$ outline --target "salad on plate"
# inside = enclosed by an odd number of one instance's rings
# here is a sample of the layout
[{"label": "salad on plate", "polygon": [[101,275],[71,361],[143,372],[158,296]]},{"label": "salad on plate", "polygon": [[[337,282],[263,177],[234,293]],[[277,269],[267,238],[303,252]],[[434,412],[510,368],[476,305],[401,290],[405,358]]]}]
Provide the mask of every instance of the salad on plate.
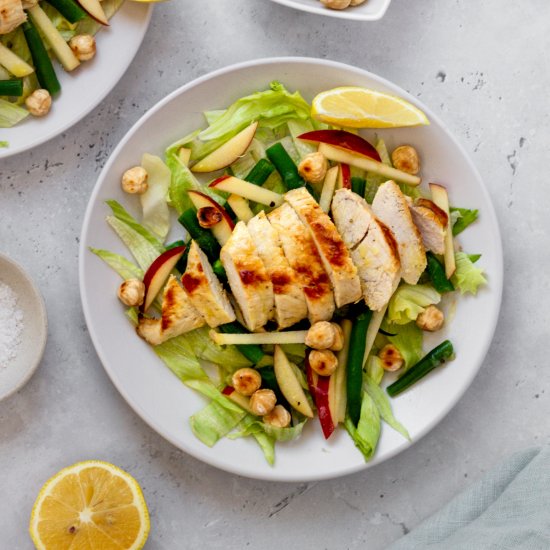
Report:
[{"label": "salad on plate", "polygon": [[71,0],[51,0],[38,2],[38,0],[0,0],[0,128],[13,127],[29,116],[44,117],[50,112],[52,101],[62,90],[56,73],[59,69],[54,64],[55,59],[66,72],[73,72],[83,63],[92,59],[96,53],[95,35],[100,28],[109,25],[109,20],[122,5],[123,0]]},{"label": "salad on plate", "polygon": [[245,96],[228,107],[205,112],[205,125],[167,147],[164,158],[145,153],[140,164],[121,174],[121,186],[128,194],[128,208],[113,200],[106,201],[111,212],[105,219],[133,255],[133,260],[107,250],[91,249],[124,279],[116,292],[138,334],[183,383],[209,399],[207,405],[189,418],[192,432],[210,447],[222,438],[254,437],[270,464],[274,463],[275,443],[298,439],[306,423],[316,417],[326,440],[340,427],[345,429],[367,461],[374,455],[383,421],[408,438],[406,427],[393,416],[390,399],[402,393],[455,355],[452,342],[444,338],[425,354],[422,336],[452,323],[453,307],[462,293],[475,294],[487,280],[476,264],[480,256],[462,251],[456,237],[478,218],[478,210],[450,206],[449,190],[439,183],[421,184],[421,156],[430,154],[405,143],[390,152],[381,136],[359,134],[359,128],[390,128],[430,124],[422,111],[400,98],[360,87],[335,88],[318,94],[310,106],[298,92],[290,93],[280,82],[272,82],[268,89]]}]

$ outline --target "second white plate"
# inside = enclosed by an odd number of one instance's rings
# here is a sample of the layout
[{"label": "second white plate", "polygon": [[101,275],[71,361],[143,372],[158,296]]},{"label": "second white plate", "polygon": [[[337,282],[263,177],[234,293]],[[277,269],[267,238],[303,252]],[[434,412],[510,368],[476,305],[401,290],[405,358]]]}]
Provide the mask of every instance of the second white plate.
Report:
[{"label": "second white plate", "polygon": [[359,6],[351,7],[341,10],[335,10],[326,8],[319,0],[270,0],[272,1],[298,10],[325,16],[358,21],[375,21],[381,19],[386,12],[392,0],[368,0]]},{"label": "second white plate", "polygon": [[84,63],[73,73],[66,73],[57,62],[55,67],[62,89],[61,94],[55,100],[49,115],[41,119],[30,116],[13,128],[0,129],[0,141],[7,141],[10,146],[0,149],[0,159],[31,149],[51,139],[69,128],[79,121],[95,108],[116,85],[127,69],[139,49],[148,27],[153,7],[149,4],[127,1],[113,17],[109,26],[100,30],[97,35],[97,53],[93,60]]}]

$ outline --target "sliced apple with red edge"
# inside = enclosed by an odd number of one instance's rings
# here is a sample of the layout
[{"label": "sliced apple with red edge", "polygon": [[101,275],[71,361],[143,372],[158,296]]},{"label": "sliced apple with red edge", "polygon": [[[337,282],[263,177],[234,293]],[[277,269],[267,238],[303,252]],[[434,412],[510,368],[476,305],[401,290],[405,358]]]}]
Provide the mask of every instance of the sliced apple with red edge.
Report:
[{"label": "sliced apple with red edge", "polygon": [[283,201],[283,196],[270,190],[233,176],[225,175],[216,179],[208,185],[209,187],[221,191],[237,195],[261,204],[272,207],[279,206]]},{"label": "sliced apple with red edge", "polygon": [[244,395],[240,394],[231,386],[227,386],[222,390],[222,394],[226,396],[239,406],[249,413],[253,414],[250,407],[250,399]]},{"label": "sliced apple with red edge", "polygon": [[222,247],[231,236],[233,230],[235,225],[225,208],[218,203],[212,198],[200,191],[190,190],[187,194],[198,212],[201,208],[213,208],[221,214],[221,221],[209,228]]},{"label": "sliced apple with red edge", "polygon": [[254,122],[243,130],[231,138],[220,147],[196,163],[191,168],[192,172],[204,173],[217,171],[230,165],[243,155],[250,145],[254,137],[259,122]]},{"label": "sliced apple with red edge", "polygon": [[99,23],[105,26],[109,26],[108,19],[101,4],[99,0],[77,0],[81,8],[93,19]]},{"label": "sliced apple with red edge", "polygon": [[339,166],[338,179],[338,188],[351,189],[351,170],[349,165],[345,163],[341,163]]},{"label": "sliced apple with red edge", "polygon": [[306,357],[306,375],[311,392],[314,397],[315,404],[317,408],[319,420],[324,437],[327,439],[331,436],[335,429],[336,424],[333,419],[329,401],[329,389],[331,377],[319,376],[311,367]]},{"label": "sliced apple with red edge", "polygon": [[303,389],[292,367],[289,362],[287,357],[281,346],[276,345],[274,356],[274,368],[275,376],[281,392],[293,408],[305,416],[312,418],[314,415]]},{"label": "sliced apple with red edge", "polygon": [[381,160],[379,153],[367,140],[358,135],[342,130],[318,130],[305,133],[298,136],[299,139],[314,143],[324,143],[342,148],[373,159],[380,162]]},{"label": "sliced apple with red edge", "polygon": [[145,286],[145,298],[140,310],[142,314],[147,311],[154,301],[156,297],[163,288],[169,276],[184,253],[186,248],[185,246],[176,246],[165,251],[160,256],[156,258],[147,270],[144,276],[143,282]]}]

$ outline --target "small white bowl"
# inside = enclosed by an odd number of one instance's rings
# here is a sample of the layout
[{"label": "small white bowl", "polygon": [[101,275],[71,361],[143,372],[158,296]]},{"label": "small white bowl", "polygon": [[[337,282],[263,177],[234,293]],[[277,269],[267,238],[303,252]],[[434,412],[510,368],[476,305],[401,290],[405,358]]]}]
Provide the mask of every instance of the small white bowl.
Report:
[{"label": "small white bowl", "polygon": [[392,0],[369,0],[358,6],[340,10],[327,9],[319,0],[270,0],[272,1],[298,10],[325,16],[358,21],[375,21],[381,19],[385,14]]},{"label": "small white bowl", "polygon": [[3,254],[0,254],[0,282],[9,286],[17,296],[17,307],[23,312],[23,328],[21,336],[21,343],[18,348],[16,357],[5,366],[0,367],[0,402],[23,387],[35,371],[39,364],[43,355],[47,338],[47,321],[45,304],[38,289],[32,280],[20,265]]}]

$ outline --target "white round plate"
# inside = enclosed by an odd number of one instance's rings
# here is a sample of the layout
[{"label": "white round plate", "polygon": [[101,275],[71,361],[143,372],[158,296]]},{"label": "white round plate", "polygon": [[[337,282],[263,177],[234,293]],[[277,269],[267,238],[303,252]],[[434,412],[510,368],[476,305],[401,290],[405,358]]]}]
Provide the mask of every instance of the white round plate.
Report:
[{"label": "white round plate", "polygon": [[38,289],[30,277],[20,265],[5,255],[0,254],[0,282],[9,286],[17,296],[17,307],[23,313],[23,326],[20,345],[18,346],[15,358],[6,365],[0,365],[0,401],[8,397],[23,387],[35,371],[39,364],[43,355],[47,338],[47,319],[44,301]]},{"label": "white round plate", "polygon": [[328,9],[318,0],[270,0],[272,1],[298,10],[320,15],[337,18],[359,21],[375,21],[381,19],[386,12],[390,4],[391,0],[368,0],[359,6],[351,7],[341,10]]},{"label": "white round plate", "polygon": [[472,163],[462,148],[431,111],[399,87],[363,70],[331,61],[303,58],[277,58],[253,61],[229,67],[204,76],[175,91],[155,106],[137,122],[116,148],[102,172],[91,197],[83,225],[80,253],[80,287],[85,316],[95,348],[112,381],[126,400],[149,425],[176,446],[197,458],[222,469],[248,477],[284,481],[302,481],[342,476],[381,462],[412,445],[385,425],[374,460],[367,464],[344,430],[338,430],[328,442],[323,439],[317,419],[307,425],[301,438],[291,443],[277,445],[275,467],[267,465],[255,442],[248,439],[222,440],[212,450],[195,438],[189,427],[188,418],[205,405],[204,399],[182,384],[160,361],[149,346],[136,335],[115,295],[119,280],[116,274],[87,249],[91,246],[129,255],[105,221],[107,210],[104,201],[112,197],[130,207],[135,206],[120,189],[120,176],[128,167],[139,163],[143,152],[161,155],[167,146],[192,130],[205,125],[201,114],[204,110],[224,108],[242,96],[266,88],[273,79],[281,80],[291,91],[298,90],[309,100],[320,91],[343,85],[357,85],[397,94],[424,109],[432,124],[426,127],[379,131],[391,148],[402,143],[414,144],[422,155],[424,181],[436,181],[448,186],[453,205],[479,208],[480,220],[460,237],[465,250],[483,255],[479,263],[488,273],[489,285],[474,298],[469,296],[459,299],[456,314],[445,330],[427,340],[426,348],[448,337],[455,344],[457,359],[427,377],[413,388],[392,401],[394,411],[416,441],[437,424],[460,398],[474,378],[483,361],[493,335],[500,307],[502,283],[502,255],[499,229],[489,195]]},{"label": "white round plate", "polygon": [[7,141],[10,146],[0,149],[0,158],[8,157],[35,147],[62,133],[82,119],[98,105],[116,85],[131,63],[139,48],[147,30],[152,12],[152,4],[126,1],[110,21],[110,26],[100,30],[97,35],[97,54],[92,60],[85,63],[72,73],[65,72],[57,62],[55,67],[62,89],[60,94],[54,101],[51,110],[47,117],[37,118],[30,116],[12,128],[0,129],[0,141]]}]

